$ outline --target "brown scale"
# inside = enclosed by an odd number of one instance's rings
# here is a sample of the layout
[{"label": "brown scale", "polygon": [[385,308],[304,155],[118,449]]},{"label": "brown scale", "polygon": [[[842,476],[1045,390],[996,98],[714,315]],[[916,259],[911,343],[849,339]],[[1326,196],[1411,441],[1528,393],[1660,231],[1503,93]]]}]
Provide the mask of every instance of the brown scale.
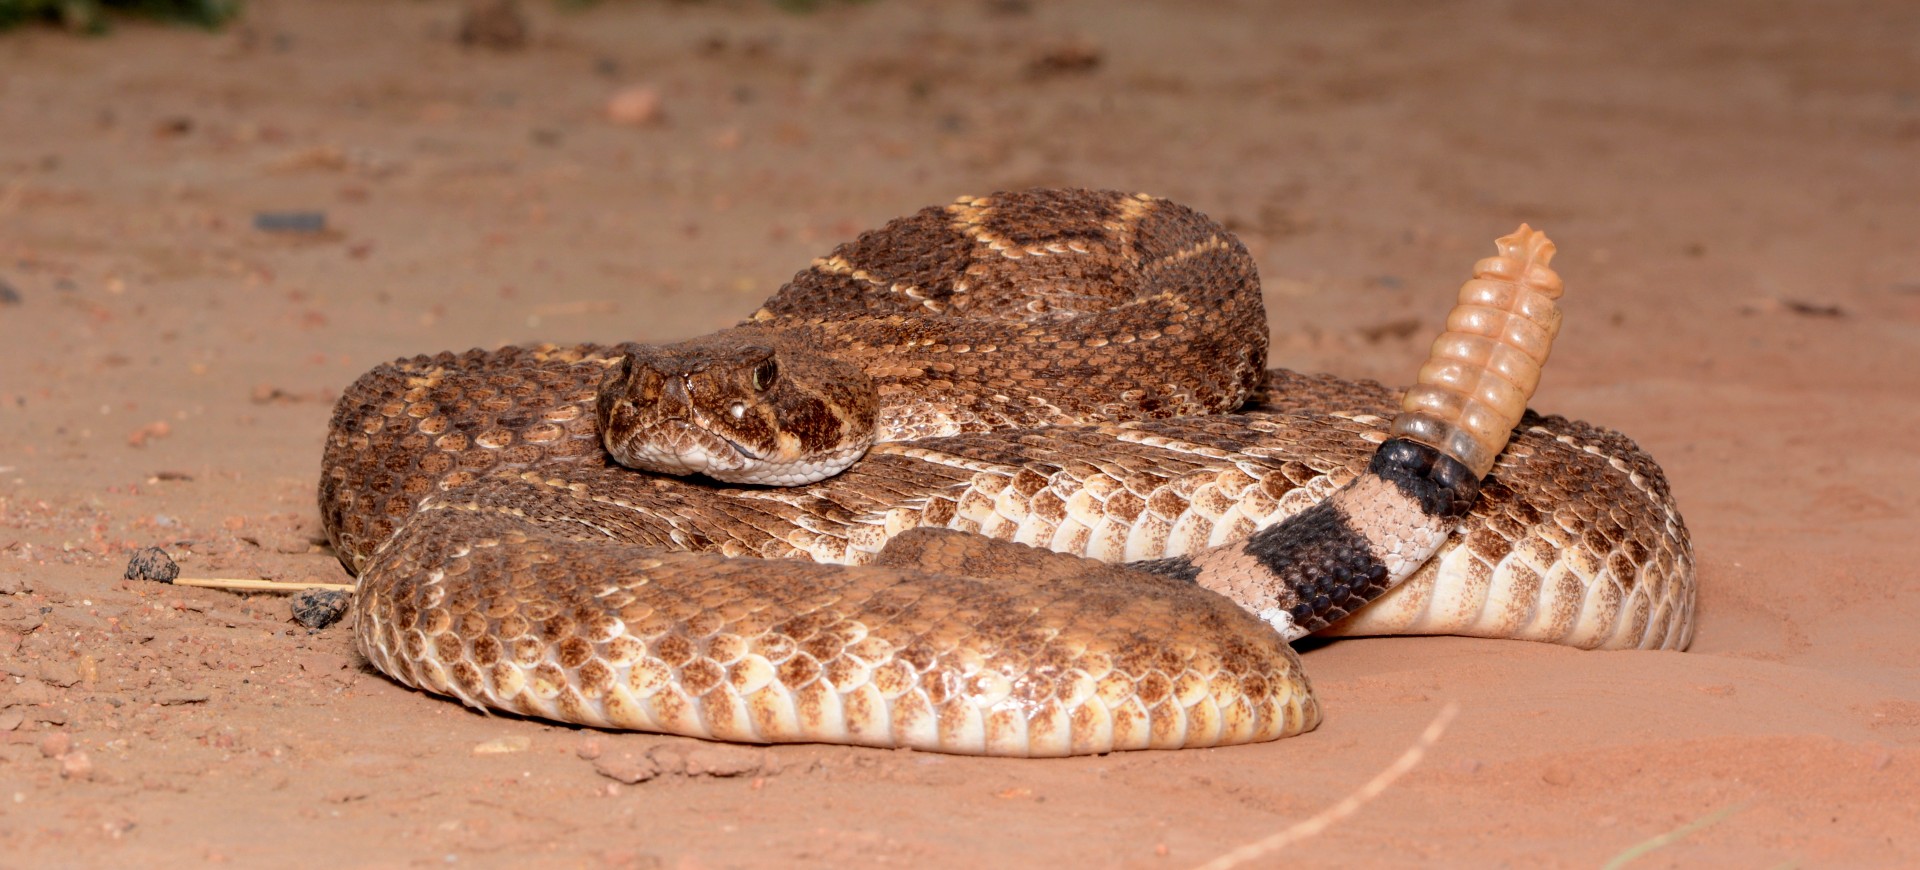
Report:
[{"label": "brown scale", "polygon": [[[671,345],[585,350],[629,356],[605,383],[599,410],[609,450],[625,465],[682,474],[697,466],[727,481],[794,483],[783,476],[739,466],[727,442],[780,462],[834,469],[869,442],[1108,419],[1123,405],[1127,416],[1163,417],[1221,412],[1239,406],[1258,386],[1266,350],[1265,318],[1252,259],[1242,245],[1216,223],[1185,207],[1149,197],[1101,191],[1051,190],[1001,194],[928,209],[858,237],[798,274],[746,322],[730,330]],[[699,452],[719,457],[697,462],[678,458]]]},{"label": "brown scale", "polygon": [[[1666,529],[1652,522],[1665,495],[1663,479],[1628,442],[1601,430],[1552,418],[1531,418],[1519,432],[1509,465],[1497,468],[1473,515],[1483,523],[1451,546],[1500,556],[1489,540],[1548,535],[1563,523],[1579,528],[1605,519],[1605,531],[1574,536],[1574,547],[1620,542],[1626,555],[1654,552],[1670,572],[1681,572],[1688,560],[1683,528]],[[1348,390],[1353,401],[1341,411],[1304,414],[1290,398],[1270,403],[1293,413],[1265,411],[1246,417],[1202,418],[1127,427],[1129,431],[1146,430],[1174,442],[1203,444],[1226,453],[1231,459],[1199,461],[1189,452],[1166,457],[1166,464],[1181,471],[1163,475],[1166,487],[1188,488],[1196,466],[1284,495],[1298,487],[1299,469],[1310,467],[1326,478],[1345,479],[1364,467],[1372,442],[1356,433],[1379,433],[1394,398],[1389,390],[1361,385]],[[587,540],[595,535],[573,517],[618,532],[620,538],[653,545],[669,536],[663,517],[707,516],[715,529],[748,528],[742,518],[753,517],[758,530],[771,534],[795,515],[784,499],[736,499],[737,493],[671,480],[645,480],[621,470],[565,461],[547,468],[556,480],[569,479],[580,489],[630,502],[632,509],[583,499],[577,488],[524,481],[518,473],[491,474],[460,491],[472,504],[518,508],[568,539]],[[933,442],[941,452],[994,464],[1017,452],[1030,457],[1025,468],[1009,465],[996,476],[1011,483],[1016,477],[1060,475],[1063,468],[1086,472],[1098,466],[1078,458],[1100,430],[1060,430],[1057,444],[1044,435],[970,436]],[[951,493],[971,488],[979,472],[956,473],[948,466],[885,460],[882,456],[833,481],[815,486],[842,492],[911,492],[923,477]],[[1152,500],[1162,491],[1147,484],[1158,448],[1135,442],[1110,442],[1101,464],[1135,469],[1131,487],[1146,487]],[[1281,390],[1296,382],[1303,388],[1288,395],[1327,395],[1326,382],[1275,372]],[[1636,486],[1607,457],[1581,449],[1588,443],[1631,461],[1642,481]],[[431,550],[408,561],[415,565],[433,564],[437,556]],[[631,564],[603,553],[589,557],[599,564]],[[474,575],[471,558],[459,561],[456,576]],[[706,548],[720,548],[725,534],[706,538]],[[423,635],[403,648],[427,650]],[[1372,427],[1353,424],[1351,417],[1374,418]],[[550,588],[544,583],[526,587],[535,596]],[[516,703],[513,709],[543,709],[529,701]],[[397,564],[380,575],[406,574]],[[1256,478],[1246,478],[1247,467],[1261,471]],[[804,500],[806,488],[791,494]],[[565,572],[550,576],[565,583]]]},{"label": "brown scale", "polygon": [[[1073,558],[946,535],[897,535],[922,525],[966,527],[963,504],[994,512],[1016,502],[1049,514],[1095,488],[1102,536],[1132,531],[1143,518],[1170,524],[1164,556],[1282,520],[1362,471],[1396,407],[1399,394],[1378,385],[1275,371],[1263,403],[1246,414],[961,436],[880,448],[842,476],[794,490],[729,489],[613,468],[598,450],[592,391],[614,356],[593,346],[444,354],[385,365],[349,388],[337,408],[321,484],[323,516],[342,558],[362,575],[360,642],[375,664],[405,683],[540,717],[756,740],[832,739],[1014,755],[1263,740],[1310,728],[1319,716],[1292,655],[1265,624],[1193,587]],[[1472,515],[1416,577],[1335,628],[1336,632],[1433,631],[1529,637],[1581,646],[1684,646],[1692,612],[1691,548],[1659,469],[1627,439],[1594,426],[1528,414],[1487,479]],[[721,558],[722,552],[873,562],[864,568]],[[1100,536],[1060,533],[1052,543],[1093,548]],[[1497,595],[1497,585],[1538,588],[1537,601]],[[1003,517],[990,530],[1013,535],[1021,526]]]}]

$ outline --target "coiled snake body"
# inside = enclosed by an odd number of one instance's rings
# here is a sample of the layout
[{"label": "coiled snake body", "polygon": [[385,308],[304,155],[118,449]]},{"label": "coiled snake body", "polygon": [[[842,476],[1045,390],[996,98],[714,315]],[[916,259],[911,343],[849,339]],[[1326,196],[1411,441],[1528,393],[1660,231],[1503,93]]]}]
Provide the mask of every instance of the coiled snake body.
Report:
[{"label": "coiled snake body", "polygon": [[[1031,191],[930,208],[846,244],[798,275],[735,333],[673,347],[543,346],[418,357],[375,368],[341,397],[323,460],[321,508],[338,553],[359,576],[356,632],[368,659],[398,681],[482,706],[572,722],[750,742],[817,741],[1011,755],[1053,755],[1261,741],[1312,729],[1321,714],[1287,639],[1306,633],[1450,633],[1534,639],[1591,648],[1685,647],[1692,631],[1692,548],[1659,468],[1626,437],[1587,424],[1526,414],[1512,396],[1505,452],[1466,457],[1394,420],[1399,395],[1375,384],[1261,369],[1265,324],[1250,258],[1232,236],[1195,212],[1149,197],[1082,191]],[[830,449],[830,477],[799,487],[728,486],[625,469],[608,456],[730,475],[738,457],[784,457],[809,438],[842,438],[866,416],[882,434]],[[852,363],[880,396],[868,411],[832,388],[799,388],[809,423],[787,431],[752,402],[788,376],[803,387],[811,348]],[[1548,248],[1483,262],[1483,284],[1543,287]],[[668,433],[665,448],[621,440],[649,425]],[[829,361],[822,384],[848,381]]]}]

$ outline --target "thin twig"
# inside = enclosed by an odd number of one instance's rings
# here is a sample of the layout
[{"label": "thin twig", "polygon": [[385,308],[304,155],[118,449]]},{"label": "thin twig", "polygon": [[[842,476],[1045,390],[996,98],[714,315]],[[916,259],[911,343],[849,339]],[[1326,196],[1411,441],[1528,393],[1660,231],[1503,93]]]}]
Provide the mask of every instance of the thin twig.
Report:
[{"label": "thin twig", "polygon": [[352,591],[356,588],[354,584],[311,582],[286,582],[261,579],[233,578],[196,578],[178,577],[171,581],[172,585],[231,590],[236,591],[261,591],[294,592],[312,589]]},{"label": "thin twig", "polygon": [[1423,731],[1414,744],[1402,753],[1395,761],[1366,783],[1334,805],[1265,839],[1243,846],[1199,866],[1196,870],[1224,870],[1265,856],[1300,841],[1316,835],[1353,814],[1388,788],[1397,780],[1419,764],[1428,750],[1435,744],[1458,713],[1458,703],[1449,702]]},{"label": "thin twig", "polygon": [[1743,808],[1745,804],[1735,804],[1721,809],[1689,823],[1641,842],[1620,853],[1603,866],[1603,870],[1617,870],[1650,853],[1678,842],[1691,834],[1724,820]]}]

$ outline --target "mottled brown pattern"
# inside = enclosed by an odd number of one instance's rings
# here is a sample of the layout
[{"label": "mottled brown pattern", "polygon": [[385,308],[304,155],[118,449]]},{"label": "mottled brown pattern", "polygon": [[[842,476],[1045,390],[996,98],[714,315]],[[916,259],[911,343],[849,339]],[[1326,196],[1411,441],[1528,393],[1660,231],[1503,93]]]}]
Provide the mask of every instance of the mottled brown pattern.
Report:
[{"label": "mottled brown pattern", "polygon": [[1241,406],[1259,385],[1266,352],[1265,318],[1254,265],[1245,248],[1218,224],[1183,206],[1143,195],[1081,190],[1037,190],[964,198],[950,206],[929,208],[862,235],[802,271],[739,327],[669,345],[622,345],[624,358],[604,382],[597,410],[610,453],[627,466],[671,474],[703,473],[729,482],[797,484],[835,474],[871,443],[1056,424],[1215,413]]},{"label": "mottled brown pattern", "polygon": [[[1261,402],[1241,413],[972,434],[879,445],[847,473],[795,489],[729,488],[619,469],[598,449],[594,390],[619,355],[613,347],[542,347],[413,358],[375,369],[342,396],[329,437],[320,494],[328,528],[341,555],[362,577],[358,633],[367,656],[397,680],[482,705],[591,724],[761,741],[822,740],[1028,756],[1265,740],[1311,728],[1320,715],[1291,651],[1265,623],[1200,588],[1103,563],[1186,554],[1232,542],[1302,512],[1360,474],[1385,432],[1398,395],[1378,385],[1274,371]],[[1585,424],[1528,415],[1482,489],[1481,501],[1414,578],[1333,629],[1521,636],[1587,647],[1684,647],[1692,628],[1692,550],[1658,468],[1625,437]],[[964,246],[1032,244],[994,205],[971,201],[911,219],[930,229],[960,227],[960,241],[930,245],[934,261]],[[962,304],[961,280],[994,287],[992,270],[955,278],[932,264],[899,273],[915,283],[869,308]],[[1136,199],[1115,201],[1147,218],[1073,242],[1150,256],[1158,224],[1179,214]],[[816,266],[786,290],[803,296],[858,291],[827,281],[839,266]],[[968,530],[1070,553],[1063,555],[932,530]],[[1021,310],[1008,294],[979,294],[963,304]],[[796,559],[773,567],[752,557]]]}]

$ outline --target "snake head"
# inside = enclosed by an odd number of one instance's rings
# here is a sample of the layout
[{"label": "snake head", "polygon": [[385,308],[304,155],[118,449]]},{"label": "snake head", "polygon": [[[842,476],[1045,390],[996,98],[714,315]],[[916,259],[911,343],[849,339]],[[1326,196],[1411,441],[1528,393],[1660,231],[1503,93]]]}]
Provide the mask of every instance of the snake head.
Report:
[{"label": "snake head", "polygon": [[809,483],[835,475],[861,456],[873,441],[878,406],[874,384],[857,366],[749,327],[669,345],[625,345],[625,357],[609,370],[599,389],[597,411],[603,443],[616,461],[631,468],[676,475],[702,474],[724,482],[785,486]]}]

